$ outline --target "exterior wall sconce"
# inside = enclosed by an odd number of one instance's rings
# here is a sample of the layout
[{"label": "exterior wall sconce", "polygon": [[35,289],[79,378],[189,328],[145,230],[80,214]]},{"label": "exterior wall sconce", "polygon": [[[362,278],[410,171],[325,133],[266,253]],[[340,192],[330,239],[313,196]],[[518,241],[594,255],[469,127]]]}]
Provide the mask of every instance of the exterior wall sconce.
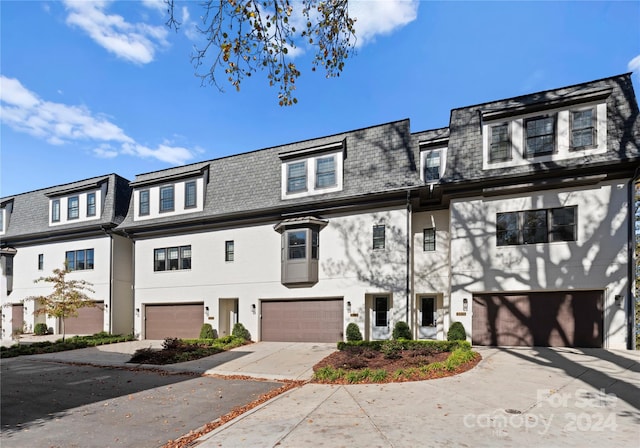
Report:
[{"label": "exterior wall sconce", "polygon": [[348,300],[346,304],[347,312],[350,313],[351,313],[351,302],[349,301]]},{"label": "exterior wall sconce", "polygon": [[463,300],[463,311],[468,311],[468,300],[469,299],[465,298]]},{"label": "exterior wall sconce", "polygon": [[136,308],[135,310],[136,314],[136,316],[140,316],[140,308]]},{"label": "exterior wall sconce", "polygon": [[252,313],[255,314],[256,312],[256,304],[252,304],[251,307]]},{"label": "exterior wall sconce", "polygon": [[209,315],[209,308],[207,305],[205,308],[205,314],[208,315]]}]

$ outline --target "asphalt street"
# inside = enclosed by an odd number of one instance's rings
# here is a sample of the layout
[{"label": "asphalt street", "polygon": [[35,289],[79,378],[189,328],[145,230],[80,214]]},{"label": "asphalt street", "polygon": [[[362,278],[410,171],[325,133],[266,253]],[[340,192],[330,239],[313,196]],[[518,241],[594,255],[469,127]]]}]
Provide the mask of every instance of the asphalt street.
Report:
[{"label": "asphalt street", "polygon": [[186,374],[171,374],[166,372],[120,368],[73,365],[22,358],[9,358],[1,361],[1,427],[0,444],[3,448],[39,446],[60,447],[157,447],[200,427],[282,385],[278,382],[224,379]]}]

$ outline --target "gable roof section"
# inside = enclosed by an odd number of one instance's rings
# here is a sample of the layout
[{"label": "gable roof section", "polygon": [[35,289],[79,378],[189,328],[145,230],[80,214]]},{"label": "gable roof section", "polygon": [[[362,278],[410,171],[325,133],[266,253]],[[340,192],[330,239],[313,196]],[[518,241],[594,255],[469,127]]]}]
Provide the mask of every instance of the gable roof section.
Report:
[{"label": "gable roof section", "polygon": [[[109,174],[75,182],[16,195],[9,198],[0,199],[1,204],[11,200],[12,204],[11,215],[7,223],[6,233],[2,237],[2,246],[32,239],[49,238],[55,236],[71,236],[76,233],[103,228],[112,228],[119,224],[124,218],[130,197],[129,181],[116,174]],[[100,218],[89,221],[82,221],[49,227],[49,199],[56,197],[97,188],[106,183],[106,195],[103,206],[103,210]]]}]

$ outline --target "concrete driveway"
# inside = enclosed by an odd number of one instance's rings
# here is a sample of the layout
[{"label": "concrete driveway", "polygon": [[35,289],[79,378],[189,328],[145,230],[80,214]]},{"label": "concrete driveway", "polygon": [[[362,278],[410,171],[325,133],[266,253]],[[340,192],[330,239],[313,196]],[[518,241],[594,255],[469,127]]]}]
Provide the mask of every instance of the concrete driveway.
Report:
[{"label": "concrete driveway", "polygon": [[429,381],[374,385],[333,386],[308,384],[279,396],[201,438],[198,447],[388,447],[457,447],[461,446],[510,447],[516,446],[571,447],[597,446],[602,447],[640,446],[640,352],[592,349],[507,348],[477,348],[484,360],[474,369],[461,375]]}]

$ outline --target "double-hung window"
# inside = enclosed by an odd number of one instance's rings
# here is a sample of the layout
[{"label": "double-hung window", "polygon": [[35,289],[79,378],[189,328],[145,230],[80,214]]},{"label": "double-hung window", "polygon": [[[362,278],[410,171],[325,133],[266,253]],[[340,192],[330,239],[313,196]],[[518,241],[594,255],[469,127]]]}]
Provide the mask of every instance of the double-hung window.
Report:
[{"label": "double-hung window", "polygon": [[292,193],[303,192],[307,190],[307,172],[306,161],[301,161],[299,162],[292,162],[287,165],[287,193]]},{"label": "double-hung window", "polygon": [[166,212],[174,210],[174,186],[172,185],[170,186],[165,186],[160,188],[160,212]]},{"label": "double-hung window", "polygon": [[550,241],[575,241],[577,232],[576,227],[576,207],[563,207],[550,210]]},{"label": "double-hung window", "polygon": [[555,115],[550,116],[541,116],[525,119],[525,130],[526,152],[526,156],[531,157],[553,153],[555,146]]},{"label": "double-hung window", "polygon": [[547,222],[547,210],[534,210],[532,211],[527,211],[521,212],[522,220],[522,239],[524,244],[530,244],[543,243],[547,242],[548,229]]},{"label": "double-hung window", "polygon": [[336,160],[334,155],[329,156],[317,158],[316,161],[316,188],[326,188],[336,186]]},{"label": "double-hung window", "polygon": [[307,234],[306,230],[287,231],[288,259],[306,259],[306,250],[307,242],[306,238]]},{"label": "double-hung window", "polygon": [[425,153],[424,170],[424,182],[435,181],[441,178],[442,150],[432,150]]},{"label": "double-hung window", "polygon": [[423,251],[436,251],[436,233],[435,228],[428,228],[423,230]]},{"label": "double-hung window", "polygon": [[228,262],[233,262],[234,260],[234,242],[235,241],[231,240],[225,242],[225,261]]},{"label": "double-hung window", "polygon": [[44,254],[39,254],[38,257],[38,270],[43,270],[44,268]]},{"label": "double-hung window", "polygon": [[509,124],[506,123],[495,125],[490,127],[490,136],[489,159],[490,162],[504,161],[511,160],[512,157],[511,152],[511,144],[509,134]]},{"label": "double-hung window", "polygon": [[183,246],[164,248],[154,249],[154,271],[181,270],[191,269],[191,260],[192,256],[191,251],[191,245],[187,246]]},{"label": "double-hung window", "polygon": [[190,181],[185,183],[185,208],[191,208],[196,207],[197,192],[196,183],[195,181]]},{"label": "double-hung window", "polygon": [[52,215],[51,216],[51,221],[54,222],[60,222],[60,215],[61,207],[60,200],[58,199],[54,199],[53,201],[52,199],[51,211]]},{"label": "double-hung window", "polygon": [[373,250],[385,249],[385,225],[373,225]]},{"label": "double-hung window", "polygon": [[150,214],[150,201],[149,190],[141,190],[139,193],[139,215],[141,216],[145,216]]},{"label": "double-hung window", "polygon": [[73,196],[68,198],[68,214],[67,219],[72,220],[70,219],[75,219],[79,218],[79,197],[77,196]]},{"label": "double-hung window", "polygon": [[88,217],[97,215],[96,214],[96,193],[88,193],[87,196],[87,211],[86,213]]},{"label": "double-hung window", "polygon": [[581,149],[596,146],[596,117],[595,108],[588,109],[571,111],[571,149]]}]

